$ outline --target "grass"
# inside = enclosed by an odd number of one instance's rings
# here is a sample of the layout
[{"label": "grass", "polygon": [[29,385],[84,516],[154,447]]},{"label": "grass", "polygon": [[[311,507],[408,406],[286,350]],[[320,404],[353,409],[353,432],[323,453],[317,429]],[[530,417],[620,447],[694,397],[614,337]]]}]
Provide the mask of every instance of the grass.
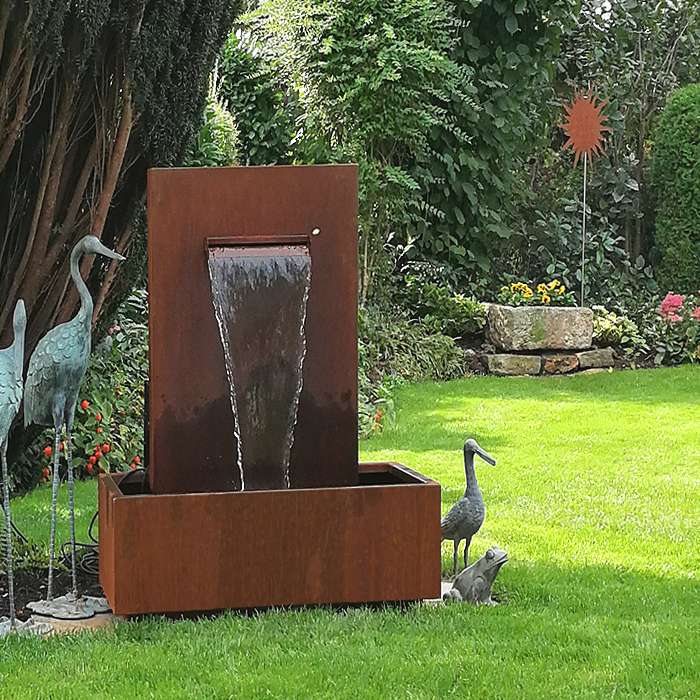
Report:
[{"label": "grass", "polygon": [[[506,603],[494,608],[418,606],[407,609],[274,611],[251,617],[230,613],[210,620],[170,622],[158,618],[121,624],[113,631],[45,641],[18,638],[0,642],[0,698],[155,697],[159,698],[308,697],[351,698],[692,698],[700,693],[700,559],[697,536],[700,524],[700,369],[688,367],[553,379],[511,379],[483,378],[407,387],[398,394],[397,427],[361,445],[363,459],[400,461],[441,481],[445,508],[462,493],[463,475],[460,448],[465,436],[473,436],[499,460],[495,469],[481,462],[476,466],[488,509],[486,523],[472,544],[474,556],[494,542],[508,551],[510,558],[495,586]],[[45,537],[46,488],[14,502],[17,523],[33,535]],[[78,497],[81,527],[86,528],[94,503],[93,484],[81,484]],[[442,558],[447,569],[451,556],[446,544]]]}]

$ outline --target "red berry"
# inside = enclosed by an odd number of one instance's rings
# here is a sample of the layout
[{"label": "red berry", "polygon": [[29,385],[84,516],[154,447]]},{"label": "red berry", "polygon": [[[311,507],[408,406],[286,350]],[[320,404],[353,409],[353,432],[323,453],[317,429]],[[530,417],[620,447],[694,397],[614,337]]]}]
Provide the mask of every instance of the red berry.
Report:
[{"label": "red berry", "polygon": [[86,469],[87,473],[91,475],[94,473],[94,469],[92,464],[88,464],[86,467]]},{"label": "red berry", "polygon": [[98,461],[101,457],[102,459],[103,454],[102,454],[101,450],[97,450],[94,455],[94,456]]},{"label": "red berry", "polygon": [[136,463],[132,462],[130,466],[131,471],[132,470],[135,470],[137,467]]},{"label": "red berry", "polygon": [[91,465],[96,463],[97,462],[97,458],[95,455],[91,455],[93,456],[90,456],[88,461],[90,464]]},{"label": "red berry", "polygon": [[109,453],[111,449],[111,447],[109,443],[104,443],[102,446],[102,452],[105,453]]},{"label": "red berry", "polygon": [[50,446],[46,446],[43,450],[43,452],[46,457],[50,457],[52,454],[52,447]]},{"label": "red berry", "polygon": [[100,434],[103,433],[103,428],[101,427],[97,427],[96,429],[96,433]]},{"label": "red berry", "polygon": [[63,441],[62,440],[59,444],[59,451],[63,451],[65,447],[65,442]]},{"label": "red berry", "polygon": [[87,400],[82,400],[80,404],[80,408],[83,410],[87,410],[90,404],[89,403]]},{"label": "red berry", "polygon": [[141,459],[140,456],[136,455],[133,459],[132,461],[137,465],[141,463]]},{"label": "red berry", "polygon": [[48,478],[50,474],[50,470],[46,467],[42,469],[42,475],[44,479]]},{"label": "red berry", "polygon": [[98,412],[95,416],[95,419],[98,423],[102,421],[102,414]]}]

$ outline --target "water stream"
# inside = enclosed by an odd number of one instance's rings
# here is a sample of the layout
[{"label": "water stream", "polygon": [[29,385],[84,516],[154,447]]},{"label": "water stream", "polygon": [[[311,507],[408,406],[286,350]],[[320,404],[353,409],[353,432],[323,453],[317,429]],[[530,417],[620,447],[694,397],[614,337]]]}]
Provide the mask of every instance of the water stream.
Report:
[{"label": "water stream", "polygon": [[209,268],[213,303],[223,349],[234,421],[233,429],[237,448],[237,468],[242,490],[290,488],[289,461],[294,438],[299,398],[303,383],[303,365],[306,351],[305,326],[306,310],[311,281],[311,259],[306,246],[252,246],[246,247],[212,248],[209,252]]}]

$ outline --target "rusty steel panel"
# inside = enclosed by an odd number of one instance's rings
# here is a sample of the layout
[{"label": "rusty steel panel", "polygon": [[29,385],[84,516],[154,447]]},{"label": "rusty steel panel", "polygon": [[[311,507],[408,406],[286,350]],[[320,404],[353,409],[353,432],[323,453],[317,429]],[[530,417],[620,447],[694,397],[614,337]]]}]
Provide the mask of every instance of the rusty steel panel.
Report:
[{"label": "rusty steel panel", "polygon": [[357,166],[283,166],[203,169],[153,169],[148,176],[148,242],[150,314],[150,405],[149,482],[153,494],[229,491],[240,487],[232,411],[222,349],[213,308],[207,261],[207,247],[263,244],[308,245],[312,263],[312,279],[306,318],[306,359],[289,470],[292,488],[357,484],[357,277]]},{"label": "rusty steel panel", "polygon": [[113,538],[114,553],[101,567],[101,578],[109,601],[116,614],[127,615],[312,604],[330,604],[412,600],[440,597],[440,485],[397,464],[360,465],[361,474],[372,484],[352,487],[194,494],[123,496],[113,475],[104,475],[100,480],[101,503],[105,493],[112,498],[112,517],[100,522],[100,542]]}]

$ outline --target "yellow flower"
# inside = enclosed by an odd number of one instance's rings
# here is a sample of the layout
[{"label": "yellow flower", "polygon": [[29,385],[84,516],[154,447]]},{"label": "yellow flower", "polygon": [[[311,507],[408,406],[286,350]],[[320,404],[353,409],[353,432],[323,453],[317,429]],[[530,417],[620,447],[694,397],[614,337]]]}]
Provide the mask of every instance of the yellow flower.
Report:
[{"label": "yellow flower", "polygon": [[542,294],[546,293],[547,289],[546,285],[542,283],[540,283],[537,287],[537,291],[541,294]]},{"label": "yellow flower", "polygon": [[546,294],[543,294],[542,297],[542,302],[545,304],[549,304],[551,300],[550,296]]},{"label": "yellow flower", "polygon": [[556,280],[556,279],[551,282],[550,282],[548,286],[549,290],[554,290],[560,284],[559,280]]},{"label": "yellow flower", "polygon": [[560,286],[560,287],[558,291],[558,294],[561,295],[565,293],[566,289],[564,285]]},{"label": "yellow flower", "polygon": [[526,298],[530,298],[533,296],[533,292],[528,286],[523,292],[523,296]]}]

